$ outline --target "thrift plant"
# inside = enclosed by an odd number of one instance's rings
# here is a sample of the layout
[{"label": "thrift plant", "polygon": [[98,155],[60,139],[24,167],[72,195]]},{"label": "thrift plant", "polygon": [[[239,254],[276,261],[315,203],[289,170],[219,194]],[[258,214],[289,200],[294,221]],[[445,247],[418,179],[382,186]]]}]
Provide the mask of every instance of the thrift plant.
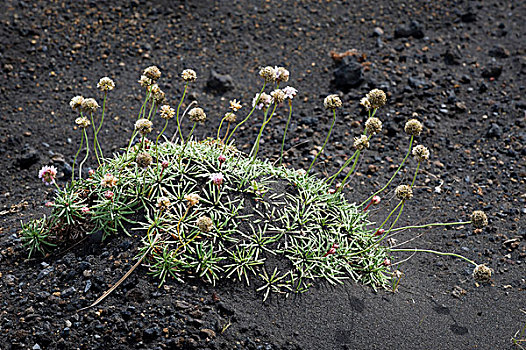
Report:
[{"label": "thrift plant", "polygon": [[[69,105],[78,115],[74,121],[80,131],[79,148],[73,159],[72,170],[78,163],[78,172],[73,171],[71,181],[61,186],[56,183],[57,170],[52,166],[44,166],[38,174],[45,184],[55,186],[55,201],[46,204],[53,209],[50,215],[22,224],[21,236],[32,257],[36,252],[45,254],[59,246],[69,245],[95,232],[102,232],[102,240],[121,234],[138,233],[142,240],[135,266],[96,303],[114,289],[141,263],[163,284],[169,277],[183,283],[187,277],[197,277],[212,284],[223,278],[235,279],[255,286],[265,299],[272,293],[296,293],[305,291],[320,279],[336,285],[348,279],[376,288],[397,288],[403,274],[392,267],[397,252],[426,252],[460,258],[474,266],[473,275],[477,281],[488,282],[492,276],[489,268],[457,254],[412,248],[394,248],[385,243],[400,230],[472,223],[476,229],[487,225],[487,216],[481,211],[475,211],[469,221],[404,227],[395,227],[405,206],[410,203],[420,164],[428,160],[430,153],[424,145],[412,146],[424,126],[416,119],[409,120],[404,127],[410,141],[407,153],[392,176],[384,186],[360,203],[349,201],[344,191],[356,169],[359,159],[382,130],[382,122],[375,114],[387,103],[386,93],[375,88],[360,101],[369,114],[362,134],[355,137],[352,145],[354,152],[334,175],[321,179],[310,173],[329,140],[342,102],[337,95],[328,95],[323,102],[332,115],[332,123],[324,143],[307,170],[282,167],[285,140],[292,115],[293,100],[298,91],[291,86],[281,87],[290,77],[289,71],[282,67],[264,67],[258,72],[265,82],[252,101],[250,111],[243,117],[237,117],[245,106],[235,98],[221,120],[215,139],[196,140],[193,136],[195,129],[208,121],[205,109],[190,103],[182,113],[186,94],[197,77],[195,71],[188,69],[181,73],[184,89],[176,109],[165,103],[165,94],[158,85],[162,72],[153,65],[145,69],[138,82],[146,92],[127,146],[111,157],[102,149],[98,136],[103,125],[107,98],[116,85],[109,77],[101,78],[97,86],[103,95],[102,109],[94,98],[73,97]],[[288,117],[280,149],[278,166],[257,158],[261,137],[278,109],[288,106]],[[381,204],[381,194],[389,188],[411,154],[418,162],[411,182],[397,185],[395,192],[398,203],[379,225],[369,220],[369,208]],[[246,154],[236,148],[234,134],[256,112],[263,112],[263,121],[250,153]],[[164,134],[169,123],[176,123],[177,129],[171,140]],[[350,169],[341,184],[333,184],[344,169]],[[82,170],[89,159],[97,167],[87,173]],[[186,136],[183,130],[186,115],[192,130]],[[270,85],[273,89],[267,94],[265,90]]]}]

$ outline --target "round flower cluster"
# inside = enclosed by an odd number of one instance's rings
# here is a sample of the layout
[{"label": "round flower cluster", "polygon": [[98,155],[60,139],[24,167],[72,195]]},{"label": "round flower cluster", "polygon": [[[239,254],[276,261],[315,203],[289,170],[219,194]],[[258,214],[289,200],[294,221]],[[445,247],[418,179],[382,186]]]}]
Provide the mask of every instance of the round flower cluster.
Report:
[{"label": "round flower cluster", "polygon": [[265,81],[266,83],[270,83],[275,81],[276,79],[276,72],[274,68],[270,66],[267,66],[260,69],[259,74]]},{"label": "round flower cluster", "polygon": [[368,93],[366,94],[366,98],[369,102],[371,108],[376,109],[380,108],[386,104],[387,100],[385,92],[379,89],[373,89]]},{"label": "round flower cluster", "polygon": [[108,173],[102,178],[101,183],[101,187],[106,187],[110,188],[114,187],[117,183],[118,181],[116,177],[111,174]]},{"label": "round flower cluster", "polygon": [[140,80],[139,78],[138,83],[142,86],[140,87],[149,88],[152,84],[153,83],[151,79],[144,75],[141,75]]},{"label": "round flower cluster", "polygon": [[283,67],[276,67],[274,68],[275,76],[275,80],[278,82],[287,82],[289,79],[290,74],[288,70]]},{"label": "round flower cluster", "polygon": [[206,115],[203,109],[198,107],[191,109],[188,114],[189,119],[195,123],[198,122],[202,123],[203,122],[206,120]]},{"label": "round flower cluster", "polygon": [[219,186],[223,183],[224,179],[224,177],[222,173],[214,173],[210,175],[210,181],[216,185]]},{"label": "round flower cluster", "polygon": [[332,95],[328,95],[324,100],[324,105],[326,109],[334,109],[342,107],[342,102],[338,95],[334,94],[330,94]]},{"label": "round flower cluster", "polygon": [[147,119],[145,119],[143,118],[136,121],[135,125],[135,129],[143,136],[144,136],[152,131],[152,122]]},{"label": "round flower cluster", "polygon": [[153,84],[150,89],[150,91],[156,104],[161,104],[165,99],[165,93],[161,90],[157,84]]},{"label": "round flower cluster", "polygon": [[85,98],[82,102],[81,108],[83,112],[90,113],[94,112],[94,111],[100,107],[94,98],[88,98],[86,100]]},{"label": "round flower cluster", "polygon": [[282,89],[285,94],[285,98],[291,100],[295,97],[298,91],[298,90],[293,87],[289,86],[286,87]]},{"label": "round flower cluster", "polygon": [[479,265],[477,265],[474,269],[472,274],[474,279],[479,282],[484,283],[489,282],[491,278],[492,273],[492,269],[483,264]]},{"label": "round flower cluster", "polygon": [[413,196],[413,192],[411,186],[407,185],[399,185],[395,190],[395,195],[401,200],[407,200],[412,198]]},{"label": "round flower cluster", "polygon": [[169,198],[167,197],[161,196],[163,197],[159,197],[157,201],[157,207],[161,210],[167,210],[170,208],[171,204],[171,202]]},{"label": "round flower cluster", "polygon": [[371,104],[368,98],[367,97],[363,97],[360,101],[360,104],[368,111],[372,108]]},{"label": "round flower cluster", "polygon": [[225,121],[226,121],[230,123],[231,123],[235,122],[237,117],[235,116],[237,115],[231,112],[227,112],[224,117],[225,117]]},{"label": "round flower cluster", "polygon": [[75,119],[75,123],[80,127],[82,128],[86,128],[91,125],[91,124],[88,118],[86,117],[80,117]]},{"label": "round flower cluster", "polygon": [[162,105],[160,109],[160,115],[162,119],[168,120],[173,118],[175,114],[175,110],[168,105]]},{"label": "round flower cluster", "polygon": [[81,110],[82,104],[84,100],[85,99],[81,96],[76,96],[72,98],[70,102],[70,107],[74,110],[82,111]]},{"label": "round flower cluster", "polygon": [[382,123],[379,118],[374,117],[368,118],[365,124],[365,128],[369,134],[376,134],[380,132],[382,129]]},{"label": "round flower cluster", "polygon": [[423,129],[422,123],[415,119],[410,119],[405,125],[404,131],[408,134],[414,136],[419,136]]},{"label": "round flower cluster", "polygon": [[197,219],[196,224],[200,231],[205,232],[205,233],[210,232],[213,228],[214,227],[212,219],[206,216],[202,216]]},{"label": "round flower cluster", "polygon": [[285,99],[285,94],[283,90],[279,89],[276,89],[270,93],[274,103],[283,103]]},{"label": "round flower cluster", "polygon": [[484,227],[488,225],[488,220],[487,216],[483,211],[479,210],[472,212],[471,218],[472,224],[475,228],[479,229]]},{"label": "round flower cluster", "polygon": [[152,163],[153,159],[151,155],[149,153],[145,152],[140,152],[136,157],[136,162],[138,166],[142,168],[146,168]]},{"label": "round flower cluster", "polygon": [[200,197],[198,194],[187,194],[189,195],[185,195],[184,198],[188,203],[188,206],[193,206],[199,203]]},{"label": "round flower cluster", "polygon": [[148,67],[144,70],[143,75],[150,79],[154,82],[158,80],[160,78],[161,74],[161,72],[158,67],[154,66],[149,66],[151,67]]},{"label": "round flower cluster", "polygon": [[196,81],[197,77],[196,73],[194,70],[190,69],[185,69],[181,74],[182,79],[186,82],[192,82]]},{"label": "round flower cluster", "polygon": [[368,138],[366,135],[362,135],[358,137],[356,137],[354,138],[354,142],[353,144],[354,148],[358,150],[362,150],[369,147],[369,143]]},{"label": "round flower cluster", "polygon": [[412,151],[413,156],[415,156],[419,162],[421,162],[427,160],[429,157],[430,153],[427,147],[426,147],[422,145],[417,145]]},{"label": "round flower cluster", "polygon": [[114,81],[108,77],[104,77],[100,79],[96,87],[102,91],[106,91],[105,92],[113,90],[115,86]]},{"label": "round flower cluster", "polygon": [[51,184],[54,183],[57,173],[57,169],[53,166],[43,166],[39,172],[38,177],[43,181],[46,186]]},{"label": "round flower cluster", "polygon": [[257,94],[254,98],[252,102],[252,106],[259,110],[268,108],[271,105],[272,101],[272,96],[269,95],[264,92],[260,94]]}]

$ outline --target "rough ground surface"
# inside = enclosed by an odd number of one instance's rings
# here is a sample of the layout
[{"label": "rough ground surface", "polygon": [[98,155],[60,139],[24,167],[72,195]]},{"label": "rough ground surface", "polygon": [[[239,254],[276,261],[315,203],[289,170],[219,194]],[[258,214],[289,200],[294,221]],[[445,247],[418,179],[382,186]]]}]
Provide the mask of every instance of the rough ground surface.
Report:
[{"label": "rough ground surface", "polygon": [[[410,349],[512,349],[510,338],[526,321],[526,309],[525,107],[526,54],[524,48],[526,10],[522,1],[349,1],[214,1],[111,1],[5,1],[0,4],[0,166],[2,173],[0,180],[0,349]],[[408,142],[402,126],[415,112],[425,124],[425,132],[417,140],[431,148],[431,159],[419,177],[415,198],[408,207],[402,223],[465,220],[473,209],[484,209],[490,218],[490,226],[475,235],[471,227],[409,231],[396,237],[399,243],[422,234],[406,246],[458,252],[496,270],[491,285],[477,286],[469,275],[472,267],[457,259],[419,254],[397,266],[404,274],[398,293],[378,292],[351,283],[335,288],[321,283],[306,294],[286,298],[274,297],[264,303],[253,288],[226,281],[215,287],[196,281],[183,285],[170,282],[162,288],[140,268],[98,308],[80,312],[75,311],[93,301],[131,267],[136,251],[136,237],[119,237],[101,244],[95,238],[57,256],[26,262],[17,235],[20,220],[41,216],[52,189],[44,187],[36,177],[39,167],[52,162],[64,171],[64,161],[70,162],[80,139],[68,102],[73,95],[94,96],[97,79],[108,74],[118,84],[108,103],[110,114],[104,132],[104,150],[118,150],[129,135],[141,100],[137,80],[143,68],[156,63],[163,71],[161,85],[174,105],[182,92],[178,74],[185,68],[194,68],[200,75],[189,96],[207,110],[211,122],[197,129],[200,137],[213,135],[230,99],[237,98],[247,105],[262,83],[256,73],[260,65],[283,65],[291,70],[291,84],[299,89],[287,145],[287,165],[306,168],[315,147],[322,144],[330,123],[330,115],[321,108],[324,95],[342,90],[344,105],[331,140],[316,170],[332,174],[349,154],[353,136],[361,132],[364,115],[357,101],[373,87],[383,88],[388,94],[389,105],[377,114],[384,122],[384,133],[374,141],[351,184],[350,198],[363,199],[383,182],[403,156]],[[363,81],[357,80],[339,88],[331,85],[334,63],[329,51],[341,52],[356,49],[363,71]],[[287,116],[284,107],[265,133],[262,156],[276,159]],[[230,75],[234,84],[219,96],[205,87],[211,71]],[[255,140],[256,119],[238,134],[239,145],[247,147]],[[376,217],[380,220],[388,210],[390,196],[386,196]],[[409,257],[400,253],[395,262]]]}]

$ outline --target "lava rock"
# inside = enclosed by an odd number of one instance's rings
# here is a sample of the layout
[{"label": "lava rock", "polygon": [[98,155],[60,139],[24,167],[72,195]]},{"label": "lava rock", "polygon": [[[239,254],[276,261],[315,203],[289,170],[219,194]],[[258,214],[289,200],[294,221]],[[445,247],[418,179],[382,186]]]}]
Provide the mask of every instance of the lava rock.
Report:
[{"label": "lava rock", "polygon": [[430,85],[427,81],[413,77],[409,77],[408,79],[408,83],[410,87],[417,89],[422,89],[426,90],[431,88],[431,83]]},{"label": "lava rock", "polygon": [[501,127],[497,124],[496,123],[492,123],[486,134],[488,137],[492,137],[499,138],[502,136],[502,131]]},{"label": "lava rock", "polygon": [[461,21],[467,23],[471,23],[476,21],[476,14],[471,10],[467,10],[467,11],[460,15]]},{"label": "lava rock", "polygon": [[358,87],[363,81],[363,68],[361,64],[357,62],[355,58],[350,56],[346,56],[340,61],[336,67],[333,72],[333,79],[331,83],[335,88],[340,90],[344,92],[348,92],[352,88]]},{"label": "lava rock", "polygon": [[234,87],[233,79],[230,75],[226,74],[225,75],[217,73],[215,70],[211,70],[210,76],[206,84],[206,90],[213,93],[218,94],[222,94],[230,90]]},{"label": "lava rock", "polygon": [[460,64],[460,60],[462,57],[458,49],[453,49],[449,48],[443,55],[444,61],[446,65],[458,65]]},{"label": "lava rock", "polygon": [[405,38],[412,37],[418,39],[420,39],[424,37],[424,33],[421,25],[416,21],[412,21],[408,26],[400,26],[396,28],[395,27],[394,37],[397,38]]},{"label": "lava rock", "polygon": [[488,52],[491,57],[502,58],[507,58],[510,56],[510,52],[502,46],[500,45],[496,45],[490,49],[489,52]]},{"label": "lava rock", "polygon": [[38,162],[40,160],[40,156],[39,152],[35,149],[29,146],[25,146],[23,150],[21,155],[17,158],[17,165],[22,169],[27,169]]},{"label": "lava rock", "polygon": [[484,68],[481,74],[483,78],[497,78],[501,75],[502,71],[502,66],[493,65],[485,68]]}]

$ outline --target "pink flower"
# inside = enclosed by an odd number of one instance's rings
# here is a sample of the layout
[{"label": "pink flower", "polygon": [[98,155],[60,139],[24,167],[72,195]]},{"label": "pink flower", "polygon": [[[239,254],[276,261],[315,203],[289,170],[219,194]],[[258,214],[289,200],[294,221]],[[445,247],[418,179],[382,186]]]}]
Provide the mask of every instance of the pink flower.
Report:
[{"label": "pink flower", "polygon": [[215,185],[219,186],[223,183],[224,179],[224,178],[223,174],[219,173],[215,173],[210,175],[210,179]]},{"label": "pink flower", "polygon": [[285,98],[287,98],[291,100],[295,97],[298,91],[298,90],[290,86],[288,86],[282,89],[285,94]]},{"label": "pink flower", "polygon": [[370,202],[364,209],[364,211],[368,211],[366,210],[372,205],[370,204],[376,205],[380,203],[381,202],[381,198],[379,196],[375,195],[376,196],[373,196]]},{"label": "pink flower", "polygon": [[163,169],[167,168],[169,166],[169,162],[165,160],[163,161],[162,161],[161,165]]},{"label": "pink flower", "polygon": [[105,175],[101,181],[101,187],[108,187],[110,188],[116,185],[118,181],[117,178],[112,175],[112,174],[109,173]]},{"label": "pink flower", "polygon": [[50,201],[49,201],[45,203],[45,207],[53,207],[54,203]]},{"label": "pink flower", "polygon": [[114,192],[107,190],[109,191],[104,192],[104,194],[105,198],[110,200],[113,199],[114,195]]},{"label": "pink flower", "polygon": [[339,245],[335,243],[334,243],[332,247],[329,250],[323,257],[325,257],[329,255],[335,254],[337,249],[339,248]]},{"label": "pink flower", "polygon": [[80,209],[83,214],[86,214],[90,212],[89,208],[87,207],[83,207]]},{"label": "pink flower", "polygon": [[39,172],[39,179],[40,177],[45,184],[45,185],[49,185],[53,183],[54,183],[56,175],[57,175],[57,169],[53,166],[43,166]]},{"label": "pink flower", "polygon": [[88,176],[90,177],[94,175],[95,174],[95,170],[91,169],[88,171]]},{"label": "pink flower", "polygon": [[332,194],[336,193],[336,190],[331,188],[331,189],[328,190],[329,195],[330,194]]},{"label": "pink flower", "polygon": [[391,264],[390,258],[389,260],[387,257],[386,257],[383,262],[383,265],[386,266],[390,266]]},{"label": "pink flower", "polygon": [[385,232],[385,230],[383,229],[379,229],[375,234],[375,236],[379,236],[384,234]]},{"label": "pink flower", "polygon": [[[266,109],[271,105],[272,101],[272,97],[264,92],[260,94],[262,95],[256,94],[256,95],[253,99],[252,103],[253,107],[260,110],[262,109]],[[258,99],[259,96],[259,101]]]},{"label": "pink flower", "polygon": [[219,163],[222,164],[226,161],[226,157],[224,155],[220,155],[218,158]]}]

